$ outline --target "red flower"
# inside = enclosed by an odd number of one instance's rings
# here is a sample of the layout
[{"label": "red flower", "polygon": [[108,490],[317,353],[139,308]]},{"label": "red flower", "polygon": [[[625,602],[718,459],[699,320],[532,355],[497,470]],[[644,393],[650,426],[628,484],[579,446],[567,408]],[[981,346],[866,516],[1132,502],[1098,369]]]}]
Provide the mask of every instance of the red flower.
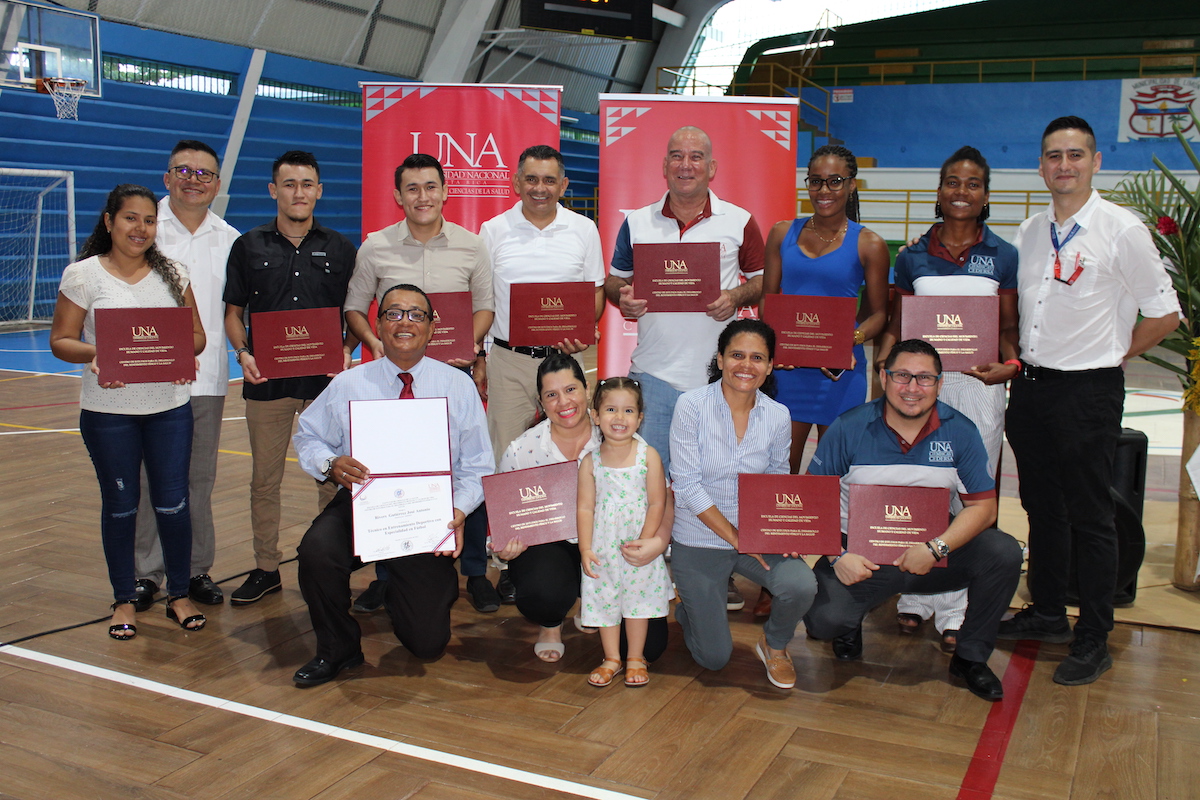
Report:
[{"label": "red flower", "polygon": [[1163,216],[1158,218],[1156,229],[1160,234],[1169,236],[1180,233],[1177,223],[1171,217]]}]

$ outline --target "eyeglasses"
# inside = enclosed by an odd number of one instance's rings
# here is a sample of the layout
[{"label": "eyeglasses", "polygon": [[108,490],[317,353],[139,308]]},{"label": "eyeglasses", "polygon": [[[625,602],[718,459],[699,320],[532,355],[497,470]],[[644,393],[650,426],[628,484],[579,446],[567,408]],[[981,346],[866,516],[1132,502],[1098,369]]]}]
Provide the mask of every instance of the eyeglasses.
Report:
[{"label": "eyeglasses", "polygon": [[428,320],[430,315],[426,311],[419,309],[387,309],[382,312],[381,317],[392,322],[398,322],[402,320],[406,317],[413,322],[420,323]]},{"label": "eyeglasses", "polygon": [[172,167],[167,171],[176,173],[178,177],[184,180],[192,179],[201,183],[210,183],[216,178],[220,176],[218,171],[199,168],[193,168],[183,165]]},{"label": "eyeglasses", "polygon": [[941,374],[913,374],[901,371],[895,372],[884,369],[885,372],[893,382],[903,385],[908,385],[915,379],[918,385],[924,387],[933,387],[941,377]]},{"label": "eyeglasses", "polygon": [[846,177],[835,175],[828,178],[822,178],[814,176],[809,176],[804,179],[804,184],[811,190],[818,190],[823,186],[827,186],[830,191],[838,191],[841,187],[852,179],[851,177]]}]

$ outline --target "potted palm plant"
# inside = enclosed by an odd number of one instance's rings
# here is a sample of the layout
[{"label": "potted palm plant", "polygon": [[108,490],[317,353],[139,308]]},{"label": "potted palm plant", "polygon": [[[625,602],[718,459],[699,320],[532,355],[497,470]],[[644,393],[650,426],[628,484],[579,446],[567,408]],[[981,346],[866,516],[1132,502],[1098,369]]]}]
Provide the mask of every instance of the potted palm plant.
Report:
[{"label": "potted palm plant", "polygon": [[[1154,169],[1125,178],[1109,195],[1108,199],[1128,207],[1145,219],[1161,256],[1168,267],[1183,313],[1179,327],[1161,343],[1162,347],[1183,357],[1184,367],[1147,352],[1143,358],[1177,375],[1183,388],[1184,427],[1180,476],[1177,546],[1173,583],[1178,588],[1189,591],[1200,591],[1200,500],[1185,467],[1200,442],[1200,186],[1190,188],[1155,156]],[[1175,135],[1192,164],[1200,172],[1200,159],[1187,140],[1180,124],[1188,119],[1182,116],[1174,121]],[[1193,129],[1200,129],[1200,120],[1194,111],[1190,111]]]}]

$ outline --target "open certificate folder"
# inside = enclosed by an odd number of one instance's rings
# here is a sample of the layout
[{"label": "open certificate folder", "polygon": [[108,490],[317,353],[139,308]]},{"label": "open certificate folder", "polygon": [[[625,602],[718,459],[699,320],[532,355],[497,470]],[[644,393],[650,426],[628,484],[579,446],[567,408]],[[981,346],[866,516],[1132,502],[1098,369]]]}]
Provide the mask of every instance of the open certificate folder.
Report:
[{"label": "open certificate folder", "polygon": [[356,486],[352,496],[354,553],[365,562],[455,549],[453,530],[446,526],[454,517],[447,401],[443,398],[350,401],[351,455],[371,471],[367,482]]}]

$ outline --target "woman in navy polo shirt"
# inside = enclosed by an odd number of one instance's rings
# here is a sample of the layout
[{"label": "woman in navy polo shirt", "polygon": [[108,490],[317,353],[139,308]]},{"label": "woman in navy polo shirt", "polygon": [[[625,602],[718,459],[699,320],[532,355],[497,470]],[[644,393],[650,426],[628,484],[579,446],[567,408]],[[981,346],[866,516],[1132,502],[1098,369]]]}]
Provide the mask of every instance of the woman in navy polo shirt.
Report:
[{"label": "woman in navy polo shirt", "polygon": [[[977,149],[965,145],[948,158],[941,168],[935,216],[942,218],[918,242],[899,253],[895,266],[896,305],[875,361],[880,366],[900,334],[902,295],[999,296],[999,337],[1002,362],[983,363],[966,372],[945,374],[939,398],[972,419],[979,430],[987,450],[990,471],[995,475],[1003,439],[1005,399],[1004,383],[1018,372],[1017,250],[988,229],[990,172],[987,162]],[[925,618],[934,617],[945,651],[953,652],[966,605],[966,590],[938,595],[902,595],[898,605],[898,624],[902,633],[914,633]]]}]

